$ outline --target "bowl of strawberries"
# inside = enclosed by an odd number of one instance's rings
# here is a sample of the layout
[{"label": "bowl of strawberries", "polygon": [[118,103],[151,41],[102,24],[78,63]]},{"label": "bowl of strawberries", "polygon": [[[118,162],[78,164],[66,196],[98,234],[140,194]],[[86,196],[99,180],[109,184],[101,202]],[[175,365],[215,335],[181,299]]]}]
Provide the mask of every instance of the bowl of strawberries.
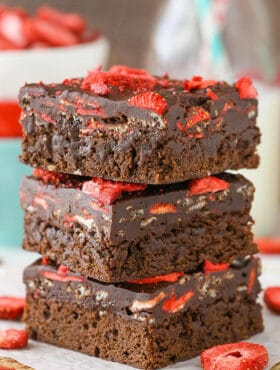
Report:
[{"label": "bowl of strawberries", "polygon": [[13,8],[0,4],[0,139],[0,164],[1,168],[0,185],[0,245],[13,246],[19,245],[22,235],[22,216],[19,204],[18,190],[22,175],[27,174],[31,172],[29,168],[19,163],[18,156],[21,150],[20,145],[22,132],[19,122],[20,111],[17,101],[18,90],[26,82],[37,82],[42,79],[47,83],[62,80],[71,76],[83,76],[93,67],[101,64],[106,65],[109,53],[109,43],[100,31],[92,28],[83,17],[76,13],[66,13],[45,5],[38,8],[33,16],[21,8]]}]

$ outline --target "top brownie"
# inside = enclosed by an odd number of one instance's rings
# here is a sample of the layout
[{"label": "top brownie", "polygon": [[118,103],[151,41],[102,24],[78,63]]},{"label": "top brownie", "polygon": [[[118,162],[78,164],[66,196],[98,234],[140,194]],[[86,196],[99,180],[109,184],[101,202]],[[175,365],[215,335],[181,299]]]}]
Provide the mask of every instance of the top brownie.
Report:
[{"label": "top brownie", "polygon": [[103,73],[100,69],[93,70],[84,78],[66,80],[62,83],[46,85],[42,83],[28,84],[21,88],[19,95],[20,104],[23,110],[21,120],[23,128],[22,161],[34,167],[86,176],[95,176],[111,180],[152,184],[172,183],[222,172],[229,169],[256,168],[259,160],[256,147],[260,140],[259,130],[256,126],[257,106],[256,91],[250,80],[244,77],[234,84],[203,79],[197,76],[189,81],[170,80],[168,76],[158,77],[149,75],[146,71],[133,69],[122,66],[115,66]]}]

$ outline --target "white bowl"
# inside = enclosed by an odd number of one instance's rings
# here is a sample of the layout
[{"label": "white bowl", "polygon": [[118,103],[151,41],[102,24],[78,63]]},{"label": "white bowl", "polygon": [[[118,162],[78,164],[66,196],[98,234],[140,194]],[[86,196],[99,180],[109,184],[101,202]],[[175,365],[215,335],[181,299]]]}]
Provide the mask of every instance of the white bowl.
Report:
[{"label": "white bowl", "polygon": [[34,49],[4,51],[0,52],[0,99],[4,100],[13,99],[17,97],[19,89],[25,82],[35,82],[42,81],[46,83],[59,82],[66,78],[79,77],[83,76],[91,69],[99,65],[106,66],[109,53],[109,43],[106,38],[103,37],[93,42],[67,47],[57,47]]}]

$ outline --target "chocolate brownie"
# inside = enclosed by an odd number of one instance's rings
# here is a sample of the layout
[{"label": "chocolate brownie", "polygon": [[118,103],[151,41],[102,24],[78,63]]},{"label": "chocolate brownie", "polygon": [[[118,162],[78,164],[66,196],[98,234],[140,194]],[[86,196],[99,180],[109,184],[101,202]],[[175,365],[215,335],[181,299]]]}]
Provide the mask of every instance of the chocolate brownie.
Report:
[{"label": "chocolate brownie", "polygon": [[230,267],[222,265],[220,271],[207,270],[188,275],[174,273],[167,276],[159,276],[142,284],[138,282],[106,284],[70,272],[63,266],[58,267],[43,264],[39,261],[25,269],[24,278],[27,290],[27,307],[24,318],[29,335],[37,340],[80,351],[100,358],[132,365],[144,369],[160,368],[170,363],[194,357],[206,348],[222,343],[239,341],[259,332],[263,329],[261,307],[256,301],[260,288],[257,278],[259,271],[259,259],[252,258],[236,261]]},{"label": "chocolate brownie", "polygon": [[155,77],[142,70],[136,70],[125,67],[115,66],[105,73],[99,70],[91,71],[85,78],[68,80],[57,84],[27,84],[20,89],[19,100],[23,112],[21,118],[23,129],[23,137],[21,161],[34,167],[74,174],[99,177],[112,180],[150,184],[173,183],[223,172],[229,169],[256,168],[259,160],[255,149],[260,140],[259,130],[256,125],[257,107],[256,91],[249,78],[243,78],[233,85],[197,77],[190,81],[171,80],[167,77]]},{"label": "chocolate brownie", "polygon": [[171,185],[161,186],[123,183],[107,181],[96,178],[92,179],[35,169],[33,177],[24,177],[21,188],[21,203],[25,213],[23,248],[43,255],[59,264],[64,264],[71,270],[105,282],[117,281],[169,273],[177,269],[181,271],[193,271],[207,259],[215,263],[228,261],[258,252],[251,230],[252,220],[249,214],[254,190],[252,184],[241,175],[223,174]]}]

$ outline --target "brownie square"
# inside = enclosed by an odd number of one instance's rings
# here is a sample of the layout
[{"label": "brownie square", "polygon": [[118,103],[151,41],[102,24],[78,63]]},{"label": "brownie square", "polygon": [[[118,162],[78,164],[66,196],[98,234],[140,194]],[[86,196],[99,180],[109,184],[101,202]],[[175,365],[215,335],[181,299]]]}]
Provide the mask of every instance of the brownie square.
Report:
[{"label": "brownie square", "polygon": [[197,355],[206,348],[222,343],[240,341],[263,330],[261,307],[256,301],[260,288],[257,278],[259,271],[259,263],[256,257],[233,262],[231,266],[218,271],[205,273],[201,271],[191,274],[179,275],[171,282],[165,282],[157,276],[157,283],[150,281],[150,284],[122,283],[106,284],[70,272],[63,266],[57,267],[38,261],[25,269],[24,276],[27,292],[27,306],[24,319],[30,336],[34,339],[67,348],[112,361],[116,361],[145,369],[153,369],[162,367],[174,362],[188,359]]},{"label": "brownie square", "polygon": [[108,72],[92,71],[85,78],[68,80],[57,84],[28,84],[21,88],[19,95],[19,102],[23,110],[21,121],[23,127],[22,162],[32,166],[55,171],[114,180],[150,184],[174,183],[218,173],[231,169],[256,168],[259,160],[256,147],[260,140],[259,130],[256,125],[257,109],[256,92],[249,79],[243,79],[232,85],[222,81],[210,81],[197,77],[190,81],[172,80],[166,77],[154,77],[143,71],[138,71],[123,67],[112,67]]},{"label": "brownie square", "polygon": [[21,203],[25,212],[23,249],[40,253],[58,264],[64,264],[71,270],[105,282],[123,281],[178,271],[194,271],[206,260],[216,263],[228,262],[258,252],[254,242],[251,227],[253,222],[249,214],[253,197],[254,188],[250,182],[240,175],[223,174],[171,185],[157,186],[148,186],[106,181],[96,178],[92,179],[39,170],[35,170],[34,176],[24,178],[21,187]]}]

